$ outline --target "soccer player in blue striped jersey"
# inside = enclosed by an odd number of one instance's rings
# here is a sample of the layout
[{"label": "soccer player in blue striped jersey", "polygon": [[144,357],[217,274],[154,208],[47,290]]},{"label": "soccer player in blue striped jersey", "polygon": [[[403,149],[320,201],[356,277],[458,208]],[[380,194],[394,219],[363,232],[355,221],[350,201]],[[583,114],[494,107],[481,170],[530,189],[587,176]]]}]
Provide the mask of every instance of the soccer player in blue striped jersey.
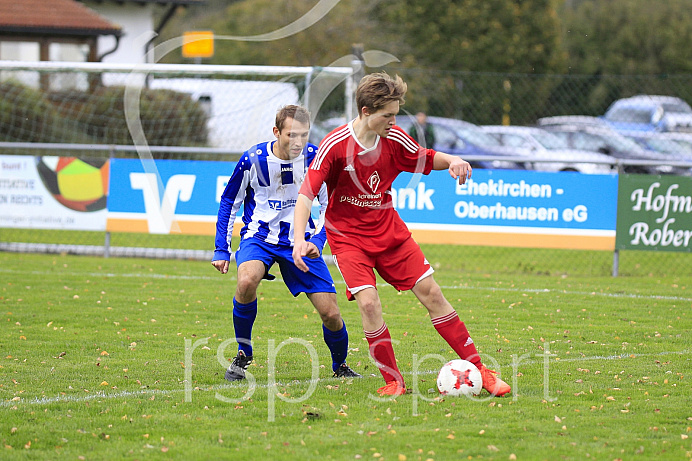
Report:
[{"label": "soccer player in blue striped jersey", "polygon": [[310,164],[319,149],[308,141],[310,126],[310,114],[305,108],[289,104],[278,111],[273,132],[277,140],[260,143],[243,153],[222,195],[217,219],[215,249],[212,265],[224,275],[229,270],[232,232],[236,215],[243,205],[241,240],[235,256],[237,267],[237,283],[233,303],[233,321],[238,352],[225,374],[225,379],[235,381],[244,379],[246,370],[254,357],[251,339],[252,328],[257,314],[257,288],[262,279],[275,279],[269,272],[274,263],[278,264],[283,280],[294,297],[304,292],[322,318],[323,325],[323,338],[331,353],[334,377],[361,377],[346,364],[348,344],[348,334],[337,304],[336,292],[332,277],[321,255],[326,239],[324,216],[327,205],[326,186],[318,194],[321,207],[318,221],[309,220],[305,233],[309,248],[304,261],[311,268],[307,274],[296,268],[292,255],[294,238],[293,216],[298,193]]}]

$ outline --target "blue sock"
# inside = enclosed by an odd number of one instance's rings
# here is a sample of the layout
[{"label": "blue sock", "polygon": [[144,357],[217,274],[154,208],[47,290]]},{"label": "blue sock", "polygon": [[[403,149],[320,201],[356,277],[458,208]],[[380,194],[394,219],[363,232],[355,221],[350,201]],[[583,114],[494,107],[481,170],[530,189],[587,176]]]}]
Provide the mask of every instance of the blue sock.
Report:
[{"label": "blue sock", "polygon": [[334,372],[343,363],[345,363],[348,351],[348,335],[346,327],[344,323],[342,328],[338,331],[331,331],[323,325],[323,334],[324,340],[331,353],[333,363],[332,364],[332,368]]},{"label": "blue sock", "polygon": [[252,332],[252,328],[257,315],[257,299],[247,304],[238,303],[234,297],[233,302],[234,307],[233,312],[233,323],[236,339],[239,345],[239,350],[242,350],[246,356],[253,356],[253,351],[251,343]]}]

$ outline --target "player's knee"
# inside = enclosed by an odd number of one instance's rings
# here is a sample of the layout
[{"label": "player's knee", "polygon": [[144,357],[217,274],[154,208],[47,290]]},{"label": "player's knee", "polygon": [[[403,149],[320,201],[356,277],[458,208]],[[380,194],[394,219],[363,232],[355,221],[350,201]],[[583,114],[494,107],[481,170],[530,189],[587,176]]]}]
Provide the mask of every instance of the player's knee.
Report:
[{"label": "player's knee", "polygon": [[444,295],[440,286],[436,283],[431,287],[431,288],[429,292],[429,296],[435,300],[437,302],[443,302],[447,299],[444,296]]},{"label": "player's knee", "polygon": [[363,317],[370,317],[377,316],[381,315],[382,310],[381,305],[378,299],[370,299],[359,302],[359,308]]},{"label": "player's knee", "polygon": [[336,297],[333,299],[329,299],[319,303],[315,305],[316,309],[320,315],[322,320],[324,323],[337,321],[341,319],[341,314],[336,301]]},{"label": "player's knee", "polygon": [[437,283],[433,282],[434,283],[422,283],[414,287],[414,291],[417,296],[421,301],[433,303],[437,303],[444,302],[445,298],[441,288]]},{"label": "player's knee", "polygon": [[338,308],[322,313],[321,314],[321,318],[324,325],[329,329],[333,331],[337,331],[341,328],[342,324],[341,316]]},{"label": "player's knee", "polygon": [[254,299],[257,287],[258,284],[250,277],[239,277],[236,287],[236,298],[250,298]]}]

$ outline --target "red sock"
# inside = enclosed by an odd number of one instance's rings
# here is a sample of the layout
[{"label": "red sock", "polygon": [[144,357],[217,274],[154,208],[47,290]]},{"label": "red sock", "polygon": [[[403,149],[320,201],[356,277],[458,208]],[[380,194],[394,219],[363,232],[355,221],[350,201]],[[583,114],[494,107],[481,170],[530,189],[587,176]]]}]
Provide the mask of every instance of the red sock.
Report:
[{"label": "red sock", "polygon": [[459,356],[461,358],[469,361],[480,368],[482,364],[474,344],[465,325],[460,320],[455,310],[449,314],[437,318],[431,319],[433,325],[439,333]]},{"label": "red sock", "polygon": [[391,337],[385,322],[381,327],[374,331],[363,331],[369,344],[370,355],[374,358],[379,369],[386,383],[397,380],[403,388],[404,380],[397,366],[392,344]]}]

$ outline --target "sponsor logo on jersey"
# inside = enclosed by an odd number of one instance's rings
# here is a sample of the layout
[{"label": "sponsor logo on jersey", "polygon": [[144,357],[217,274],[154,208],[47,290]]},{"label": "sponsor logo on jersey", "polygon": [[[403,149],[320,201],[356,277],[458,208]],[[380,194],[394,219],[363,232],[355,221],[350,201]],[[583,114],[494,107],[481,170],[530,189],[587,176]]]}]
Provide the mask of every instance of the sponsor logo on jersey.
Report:
[{"label": "sponsor logo on jersey", "polygon": [[284,185],[293,184],[294,181],[293,176],[293,168],[292,164],[282,164],[281,167],[281,171],[280,169],[282,184]]},{"label": "sponsor logo on jersey", "polygon": [[339,200],[341,202],[347,202],[354,205],[361,207],[380,207],[382,204],[382,196],[381,192],[376,194],[360,194],[356,197],[342,195]]},{"label": "sponsor logo on jersey", "polygon": [[355,169],[352,164],[348,164],[344,169],[344,171],[353,172],[355,171]]},{"label": "sponsor logo on jersey", "polygon": [[297,201],[295,199],[291,200],[282,201],[278,200],[267,200],[268,205],[270,209],[277,211],[279,211],[283,210],[287,208],[294,207]]},{"label": "sponsor logo on jersey", "polygon": [[368,185],[374,193],[377,192],[380,183],[380,179],[379,175],[377,171],[376,171],[368,178],[367,183]]}]

